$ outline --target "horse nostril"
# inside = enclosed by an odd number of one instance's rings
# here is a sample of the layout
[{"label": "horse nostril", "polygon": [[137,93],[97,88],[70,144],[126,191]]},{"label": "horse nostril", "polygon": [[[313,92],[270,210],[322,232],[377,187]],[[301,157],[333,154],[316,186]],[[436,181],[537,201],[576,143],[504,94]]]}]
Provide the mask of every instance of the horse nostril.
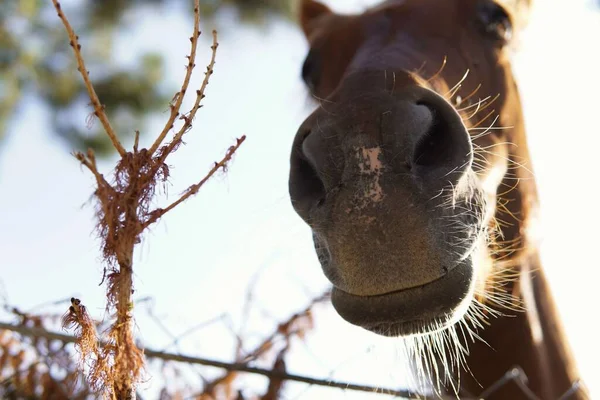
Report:
[{"label": "horse nostril", "polygon": [[301,184],[304,188],[307,194],[309,194],[317,199],[317,204],[320,205],[324,200],[324,196],[325,188],[316,168],[303,154],[299,160],[299,179],[302,181]]},{"label": "horse nostril", "polygon": [[304,142],[308,136],[312,133],[312,130],[310,129],[308,129],[304,131],[301,136],[301,143],[305,143]]},{"label": "horse nostril", "polygon": [[415,105],[427,107],[431,114],[430,123],[423,126],[423,130],[417,133],[411,159],[413,168],[416,174],[424,176],[431,172],[438,172],[434,175],[445,174],[455,171],[460,173],[470,165],[471,153],[471,147],[469,135],[460,117],[446,101],[435,94],[427,94],[426,101],[418,101]]},{"label": "horse nostril", "polygon": [[291,159],[291,163],[289,187],[290,193],[294,206],[301,216],[306,216],[313,207],[318,207],[323,205],[325,201],[325,186],[319,174],[319,160],[321,156],[322,149],[318,146],[313,146],[309,144],[307,139],[311,138],[312,129],[306,129],[305,131],[301,131],[298,136]]},{"label": "horse nostril", "polygon": [[447,132],[449,129],[439,117],[435,110],[431,110],[433,121],[424,134],[418,139],[414,149],[413,158],[413,163],[418,166],[431,167],[437,164],[446,163],[451,157],[452,146],[451,139],[451,135]]}]

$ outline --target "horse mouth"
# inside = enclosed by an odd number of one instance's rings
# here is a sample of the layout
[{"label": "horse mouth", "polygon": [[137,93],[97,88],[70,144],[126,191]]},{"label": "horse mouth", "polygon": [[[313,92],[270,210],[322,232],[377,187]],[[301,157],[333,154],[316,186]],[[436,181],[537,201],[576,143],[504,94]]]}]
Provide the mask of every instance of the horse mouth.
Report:
[{"label": "horse mouth", "polygon": [[473,296],[474,286],[474,270],[470,257],[451,270],[444,276],[424,285],[400,290],[380,295],[368,296],[355,295],[338,288],[334,287],[332,291],[332,304],[340,316],[348,322],[361,327],[379,335],[391,337],[425,334],[445,329],[460,320],[467,310]]}]

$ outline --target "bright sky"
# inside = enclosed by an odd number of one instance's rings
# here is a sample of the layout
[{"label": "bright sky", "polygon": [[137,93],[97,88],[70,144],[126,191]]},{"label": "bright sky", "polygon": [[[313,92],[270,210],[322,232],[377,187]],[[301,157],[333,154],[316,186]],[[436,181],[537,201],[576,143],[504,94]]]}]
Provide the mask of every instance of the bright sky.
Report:
[{"label": "bright sky", "polygon": [[[176,335],[203,321],[228,312],[237,325],[250,280],[260,270],[254,294],[249,337],[255,341],[292,313],[301,309],[328,286],[313,251],[310,232],[290,207],[287,191],[289,149],[296,129],[312,108],[299,80],[299,70],[307,47],[297,27],[275,21],[261,31],[241,27],[222,31],[216,68],[204,105],[184,146],[172,158],[171,200],[187,186],[203,177],[213,161],[220,159],[235,137],[249,136],[226,175],[213,180],[194,198],[171,213],[150,232],[137,254],[136,298],[153,297],[153,312]],[[566,8],[560,0],[538,0],[515,67],[523,98],[535,170],[542,198],[543,257],[572,347],[588,385],[599,394],[597,361],[600,356],[592,317],[597,316],[596,284],[600,276],[600,263],[595,253],[600,214],[596,212],[597,153],[600,137],[597,126],[600,59],[592,44],[600,37],[600,13],[591,11],[591,2],[571,0]],[[96,316],[102,316],[104,301],[98,246],[93,234],[93,211],[88,202],[94,186],[89,173],[79,167],[65,146],[53,140],[48,128],[51,115],[31,96],[24,103],[0,152],[0,232],[1,276],[9,301],[25,309],[58,299],[78,296]],[[317,309],[316,328],[304,344],[298,342],[287,363],[291,372],[391,387],[404,372],[396,365],[395,342],[371,335],[342,321],[328,305]],[[136,55],[147,50],[162,51],[167,61],[167,83],[174,91],[183,76],[191,21],[173,8],[157,11],[149,9],[131,17],[128,30],[119,37],[115,62],[130,64]],[[233,337],[225,324],[215,324],[180,342],[180,349],[188,354],[228,360],[232,354]],[[149,347],[162,349],[172,341],[147,314],[148,302],[137,307],[139,335]],[[367,395],[290,385],[286,398],[367,399]],[[327,0],[336,10],[355,11],[376,1]],[[144,140],[150,141],[162,126],[166,113],[152,117]],[[211,55],[207,36],[202,42],[198,65],[203,66]],[[143,384],[150,391],[158,390],[156,379]],[[230,24],[233,16],[224,15],[217,23]],[[201,68],[192,84],[199,86]],[[113,160],[102,165],[107,173]],[[251,385],[265,381],[249,379]]]}]

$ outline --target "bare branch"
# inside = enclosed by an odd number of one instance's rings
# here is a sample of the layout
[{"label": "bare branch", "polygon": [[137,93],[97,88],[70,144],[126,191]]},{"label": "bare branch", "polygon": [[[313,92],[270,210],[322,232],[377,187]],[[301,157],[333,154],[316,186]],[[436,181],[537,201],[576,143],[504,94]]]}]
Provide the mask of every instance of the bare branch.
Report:
[{"label": "bare branch", "polygon": [[81,54],[81,46],[78,41],[78,38],[68,20],[62,10],[60,2],[57,0],[52,0],[59,17],[62,21],[68,34],[70,41],[70,45],[73,49],[78,65],[78,70],[82,77],[94,109],[94,114],[98,117],[102,124],[114,147],[121,156],[125,156],[126,152],[119,140],[104,111],[104,107],[101,103],[90,80],[88,71],[85,65],[84,60]]},{"label": "bare branch", "polygon": [[[163,142],[167,134],[172,127],[178,115],[190,81],[195,63],[198,40],[200,35],[199,24],[199,0],[196,0],[194,6],[194,31],[191,37],[190,36],[191,48],[190,54],[188,57],[188,63],[186,67],[186,74],[180,91],[175,94],[174,99],[174,103],[170,105],[171,113],[169,118],[163,129],[149,150],[150,155],[154,154]],[[213,50],[213,60],[214,58],[215,50]]]},{"label": "bare branch", "polygon": [[214,165],[204,178],[199,182],[189,187],[181,197],[163,209],[159,208],[151,212],[150,216],[143,226],[144,229],[155,222],[165,214],[186,200],[193,195],[195,195],[204,184],[220,169],[225,169],[227,164],[231,159],[235,153],[246,139],[245,134],[242,137],[236,140],[236,144],[230,146],[222,160],[214,163]]},{"label": "bare branch", "polygon": [[[296,327],[298,320],[305,319],[311,320],[311,313],[314,306],[330,298],[330,290],[313,299],[306,308],[299,312],[293,314],[286,320],[278,324],[271,334],[254,347],[254,350],[243,355],[243,342],[240,336],[236,335],[238,343],[235,359],[236,363],[240,363],[247,364],[254,361],[262,356],[274,347],[275,341],[278,337],[284,337],[285,345],[280,351],[277,358],[282,362],[285,355],[290,347],[290,340],[295,336],[303,337],[304,329]],[[210,382],[206,383],[202,395],[212,395],[214,390],[220,385],[225,383],[229,383],[236,372],[230,370]]]},{"label": "bare branch", "polygon": [[[167,361],[220,368],[233,372],[240,372],[261,375],[273,380],[283,380],[304,383],[311,385],[388,395],[409,399],[420,399],[425,397],[408,390],[401,390],[315,378],[307,376],[288,373],[276,369],[272,370],[250,366],[246,363],[232,363],[199,357],[194,357],[149,349],[145,349],[144,353],[147,357]],[[528,378],[520,367],[516,366],[509,371],[480,395],[476,397],[472,395],[460,396],[466,400],[485,399],[509,383],[515,382],[527,398],[536,398],[527,386]],[[5,330],[15,332],[24,336],[58,341],[65,344],[78,342],[78,338],[73,336],[49,331],[39,327],[33,327],[0,322],[0,331]],[[575,393],[585,388],[584,384],[577,380],[559,399],[564,400],[568,399]],[[456,399],[456,396],[438,395],[439,400],[447,400]],[[107,342],[101,342],[100,346],[106,346]]]},{"label": "bare branch", "polygon": [[[249,366],[243,363],[229,363],[211,359],[181,355],[148,349],[144,349],[144,353],[147,357],[170,361],[208,366],[225,369],[231,371],[243,372],[265,376],[272,379],[279,379],[304,383],[312,385],[356,391],[368,392],[386,395],[391,395],[411,399],[417,399],[422,398],[410,391],[356,384],[345,382],[321,379],[273,370]],[[9,324],[0,322],[0,329],[10,330],[27,336],[42,337],[52,340],[56,340],[68,343],[76,343],[76,337],[48,331],[40,328],[33,328]]]},{"label": "bare branch", "polygon": [[[214,68],[216,56],[216,52],[218,47],[217,32],[213,29],[213,43],[211,47],[212,53],[211,59],[208,65],[203,82],[200,89],[196,91],[196,99],[194,105],[188,113],[180,116],[184,123],[173,139],[161,152],[159,159],[159,164],[161,164],[166,158],[177,146],[181,141],[183,136],[191,127],[197,111],[201,107],[200,103],[205,97],[204,93],[211,77],[214,71]],[[152,149],[151,150],[151,154],[153,154]]]},{"label": "bare branch", "polygon": [[[196,99],[190,111],[180,115],[180,109],[194,69],[199,34],[199,0],[195,0],[194,15],[194,32],[190,38],[191,48],[182,89],[174,96],[171,106],[171,114],[164,128],[149,150],[139,148],[139,132],[136,130],[133,152],[126,152],[111,126],[89,78],[81,52],[78,38],[63,12],[59,0],[52,0],[57,12],[65,27],[75,54],[78,66],[94,108],[94,114],[101,120],[107,134],[121,157],[117,164],[110,184],[99,171],[93,151],[88,150],[87,154],[78,152],[73,155],[94,175],[97,185],[95,195],[97,202],[96,217],[98,221],[96,228],[102,243],[103,257],[106,265],[102,282],[107,281],[107,312],[116,314],[116,320],[107,332],[101,351],[83,351],[88,342],[88,350],[94,346],[96,339],[84,340],[76,343],[82,354],[90,363],[88,378],[92,387],[118,399],[129,399],[139,379],[144,363],[144,355],[135,343],[132,329],[133,315],[133,304],[131,298],[133,291],[133,256],[135,247],[142,239],[141,235],[146,228],[193,195],[220,169],[225,170],[227,165],[246,137],[238,139],[200,182],[189,187],[179,199],[165,208],[150,211],[150,205],[155,195],[158,181],[165,182],[169,176],[169,168],[166,162],[167,158],[182,142],[183,135],[189,131],[200,105],[214,68],[217,48],[217,32],[213,30],[212,56],[200,89],[196,91]],[[78,304],[72,305],[66,321],[68,325],[81,328],[84,314]],[[168,145],[161,145],[178,115],[185,122]],[[85,356],[96,352],[95,357]]]},{"label": "bare branch", "polygon": [[95,159],[92,152],[88,152],[88,156],[93,156],[88,158],[83,153],[79,152],[72,153],[77,160],[78,160],[92,172],[96,179],[98,187],[107,188],[111,187],[109,183],[104,179],[103,175],[99,173],[96,166]]},{"label": "bare branch", "polygon": [[300,334],[299,330],[292,330],[298,320],[311,315],[313,307],[317,304],[330,299],[330,292],[328,289],[325,293],[313,299],[305,309],[290,316],[286,321],[279,323],[273,333],[262,341],[259,345],[255,347],[255,350],[247,354],[239,361],[247,362],[252,361],[260,357],[265,350],[271,347],[272,344],[278,335],[283,335],[288,339],[295,334]]}]

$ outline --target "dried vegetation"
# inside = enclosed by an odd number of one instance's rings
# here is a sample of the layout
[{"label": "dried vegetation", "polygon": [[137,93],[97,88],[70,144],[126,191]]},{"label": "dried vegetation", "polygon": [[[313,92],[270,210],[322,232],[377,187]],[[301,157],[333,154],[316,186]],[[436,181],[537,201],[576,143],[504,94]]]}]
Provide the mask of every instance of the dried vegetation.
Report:
[{"label": "dried vegetation", "polygon": [[[75,156],[95,177],[97,187],[94,194],[96,203],[97,232],[102,242],[102,252],[105,265],[103,280],[106,284],[107,312],[114,317],[111,325],[102,337],[103,346],[99,345],[95,327],[79,299],[73,299],[69,311],[63,320],[63,326],[74,328],[77,339],[77,347],[86,366],[87,381],[94,392],[102,392],[106,398],[127,399],[135,397],[135,388],[140,379],[144,364],[144,353],[135,343],[132,329],[133,321],[133,256],[136,245],[140,243],[145,230],[169,211],[196,193],[208,179],[220,169],[224,169],[246,137],[241,137],[229,148],[221,161],[215,163],[206,176],[199,182],[190,186],[180,198],[165,208],[152,209],[151,205],[157,192],[157,184],[166,182],[169,177],[168,157],[181,145],[183,137],[191,128],[213,71],[218,44],[216,31],[213,31],[212,58],[206,69],[204,81],[199,89],[195,91],[195,101],[191,109],[185,112],[180,111],[194,68],[199,36],[199,0],[195,1],[194,16],[194,29],[190,38],[191,50],[187,58],[186,73],[181,89],[176,93],[170,106],[170,115],[164,127],[150,148],[139,149],[139,133],[137,133],[132,151],[127,151],[120,142],[96,93],[81,53],[81,45],[58,0],[52,0],[58,15],[64,25],[82,77],[94,110],[93,115],[98,118],[120,158],[110,178],[106,178],[99,170],[92,149],[85,154],[78,151]],[[164,142],[173,130],[170,141]],[[174,127],[181,120],[181,127]]]}]

